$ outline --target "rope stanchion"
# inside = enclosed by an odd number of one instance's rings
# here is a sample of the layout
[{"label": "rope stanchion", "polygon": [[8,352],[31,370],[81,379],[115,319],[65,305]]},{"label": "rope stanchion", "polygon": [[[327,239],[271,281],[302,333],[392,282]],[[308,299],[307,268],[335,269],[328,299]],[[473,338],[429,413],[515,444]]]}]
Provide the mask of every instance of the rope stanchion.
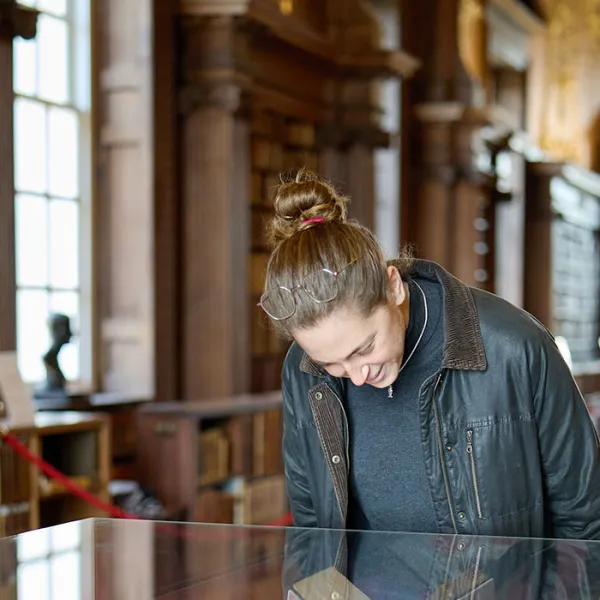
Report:
[{"label": "rope stanchion", "polygon": [[[0,435],[5,442],[18,454],[37,468],[44,474],[58,482],[67,490],[80,499],[106,513],[111,517],[115,518],[135,520],[143,520],[139,516],[128,512],[110,503],[104,501],[72,481],[69,477],[57,469],[38,455],[34,453],[10,431],[4,429],[0,431]],[[283,527],[292,525],[292,519],[289,513],[281,518],[267,524],[267,526],[276,527]]]}]

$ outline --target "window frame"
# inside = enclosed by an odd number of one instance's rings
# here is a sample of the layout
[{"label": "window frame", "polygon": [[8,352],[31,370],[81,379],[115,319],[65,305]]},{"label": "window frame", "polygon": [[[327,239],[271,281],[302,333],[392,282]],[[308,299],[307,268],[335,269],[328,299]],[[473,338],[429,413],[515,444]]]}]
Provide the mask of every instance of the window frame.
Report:
[{"label": "window frame", "polygon": [[[93,148],[92,125],[92,51],[91,0],[67,0],[66,14],[62,17],[46,11],[40,12],[65,21],[68,27],[68,78],[69,100],[63,104],[39,98],[38,91],[32,96],[14,90],[14,99],[25,98],[49,106],[65,107],[75,110],[78,116],[78,163],[79,195],[73,200],[78,206],[78,286],[75,290],[78,296],[79,316],[76,333],[79,345],[79,378],[69,381],[69,388],[75,391],[91,389],[94,385],[93,302],[93,287],[92,190],[92,156]],[[62,289],[53,286],[49,281],[47,286],[21,285],[16,278],[15,296],[23,289],[44,290],[49,294]],[[52,197],[47,191],[43,194],[33,194],[45,199],[48,207]],[[37,0],[22,3],[37,10]],[[39,61],[36,60],[36,83],[39,82]],[[16,199],[19,192],[15,184],[14,197],[16,211]],[[18,247],[15,243],[15,261],[18,261]],[[25,381],[34,387],[40,381]],[[18,303],[16,303],[16,317],[18,322]],[[17,353],[19,342],[17,330]],[[15,173],[17,167],[15,154]],[[17,68],[14,63],[15,77]]]}]

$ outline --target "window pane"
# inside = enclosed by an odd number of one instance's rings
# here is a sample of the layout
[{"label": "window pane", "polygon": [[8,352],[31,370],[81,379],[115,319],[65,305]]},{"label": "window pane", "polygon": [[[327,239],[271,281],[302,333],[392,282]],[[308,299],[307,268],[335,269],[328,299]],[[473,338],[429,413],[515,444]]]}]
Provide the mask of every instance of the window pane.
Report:
[{"label": "window pane", "polygon": [[66,14],[67,6],[67,0],[38,0],[37,7],[39,10],[52,13],[58,16],[63,16]]},{"label": "window pane", "polygon": [[48,130],[49,144],[48,148],[49,170],[49,194],[66,198],[76,198],[78,194],[78,138],[79,134],[77,113],[72,109],[54,107],[49,109],[48,118]]},{"label": "window pane", "polygon": [[17,3],[24,6],[33,7],[35,6],[35,0],[18,0],[18,2]]},{"label": "window pane", "polygon": [[15,187],[17,191],[40,193],[46,193],[46,110],[44,105],[36,101],[22,98],[16,98],[14,103]]},{"label": "window pane", "polygon": [[16,38],[13,47],[14,52],[13,63],[14,67],[13,76],[13,86],[15,93],[19,93],[27,95],[35,95],[36,91],[36,69],[37,65],[36,48],[36,39],[26,40],[20,38]]},{"label": "window pane", "polygon": [[47,324],[48,314],[48,301],[47,292],[36,290],[17,290],[17,354],[20,373],[24,381],[29,382],[42,381],[45,377],[45,371],[42,361],[42,357],[49,348],[49,336]]},{"label": "window pane", "polygon": [[79,294],[76,292],[53,292],[50,297],[50,310],[53,312],[64,314],[70,317],[71,330],[74,336],[69,343],[63,347],[59,356],[59,362],[66,379],[70,381],[77,381],[80,377],[80,344],[78,335],[79,329],[79,317],[80,313],[79,304]]},{"label": "window pane", "polygon": [[17,538],[17,557],[20,562],[28,561],[46,556],[50,551],[50,537],[49,530],[45,529],[28,531]]},{"label": "window pane", "polygon": [[81,539],[81,524],[78,522],[71,522],[54,527],[50,532],[51,536],[51,544],[52,552],[62,552],[66,550],[74,550],[80,545]]},{"label": "window pane", "polygon": [[81,557],[79,552],[75,551],[65,553],[53,556],[51,560],[51,574],[52,582],[51,587],[53,600],[81,600]]},{"label": "window pane", "polygon": [[68,25],[63,21],[43,14],[38,17],[37,37],[39,48],[39,97],[53,102],[64,103],[69,100],[68,85],[68,68],[69,64],[68,49]]},{"label": "window pane", "polygon": [[49,576],[50,572],[49,565],[47,560],[40,560],[30,563],[19,564],[17,568],[17,600],[50,600]]},{"label": "window pane", "polygon": [[66,289],[77,289],[79,282],[79,264],[78,205],[75,201],[61,200],[51,200],[49,205],[50,235],[50,283],[51,287]]},{"label": "window pane", "polygon": [[16,194],[15,199],[16,271],[17,279],[17,285],[24,286],[44,287],[48,285],[48,205],[45,197],[23,194]]}]

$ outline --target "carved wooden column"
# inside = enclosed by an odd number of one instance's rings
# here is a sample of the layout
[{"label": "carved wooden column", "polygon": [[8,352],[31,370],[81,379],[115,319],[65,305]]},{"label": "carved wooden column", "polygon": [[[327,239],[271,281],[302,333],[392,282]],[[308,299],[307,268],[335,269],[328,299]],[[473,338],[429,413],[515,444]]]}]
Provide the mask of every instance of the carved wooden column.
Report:
[{"label": "carved wooden column", "polygon": [[2,282],[0,290],[0,351],[16,351],[16,289],[15,268],[14,189],[13,90],[13,39],[18,36],[28,40],[36,36],[37,11],[19,6],[14,0],[1,0],[0,5],[0,281]]},{"label": "carved wooden column", "polygon": [[230,73],[213,78],[206,76],[207,62],[231,59],[228,53],[235,45],[230,44],[232,37],[241,36],[235,17],[193,17],[186,21],[187,62],[186,85],[183,92],[182,151],[184,178],[182,183],[183,223],[183,283],[182,340],[183,352],[182,395],[184,399],[223,396],[247,391],[249,376],[248,335],[249,323],[247,296],[248,283],[249,211],[250,172],[249,161],[250,138],[248,125],[243,116],[245,94],[239,80]]}]

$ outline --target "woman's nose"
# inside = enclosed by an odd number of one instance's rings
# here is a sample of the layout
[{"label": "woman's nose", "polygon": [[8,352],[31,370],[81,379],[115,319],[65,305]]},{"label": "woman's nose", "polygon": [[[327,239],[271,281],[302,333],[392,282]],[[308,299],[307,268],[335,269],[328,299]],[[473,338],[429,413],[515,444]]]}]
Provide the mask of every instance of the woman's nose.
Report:
[{"label": "woman's nose", "polygon": [[347,371],[353,384],[357,386],[361,386],[365,383],[369,376],[369,365],[363,365],[363,366],[355,364],[356,365],[348,365]]}]

